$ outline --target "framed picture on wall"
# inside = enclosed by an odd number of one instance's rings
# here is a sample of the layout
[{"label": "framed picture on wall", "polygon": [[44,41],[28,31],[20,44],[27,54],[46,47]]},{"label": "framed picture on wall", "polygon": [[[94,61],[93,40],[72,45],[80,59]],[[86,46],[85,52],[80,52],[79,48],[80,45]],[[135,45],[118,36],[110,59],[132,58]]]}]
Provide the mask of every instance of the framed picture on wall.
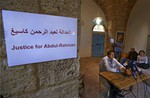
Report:
[{"label": "framed picture on wall", "polygon": [[116,34],[116,45],[118,43],[123,45],[124,43],[124,39],[125,33],[122,31],[117,31]]}]

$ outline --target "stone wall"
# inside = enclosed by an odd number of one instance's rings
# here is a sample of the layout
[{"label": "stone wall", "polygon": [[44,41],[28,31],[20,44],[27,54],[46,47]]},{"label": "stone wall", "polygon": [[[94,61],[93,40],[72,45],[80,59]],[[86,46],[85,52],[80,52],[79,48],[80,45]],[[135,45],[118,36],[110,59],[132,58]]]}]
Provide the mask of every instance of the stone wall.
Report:
[{"label": "stone wall", "polygon": [[106,29],[106,33],[108,33],[107,36],[107,40],[106,44],[107,48],[110,48],[111,47],[110,40],[109,42],[110,38],[112,38],[116,39],[116,32],[119,31],[124,31],[126,36],[126,30],[127,26],[128,18],[133,7],[137,1],[138,0],[92,0],[96,2],[103,11],[105,15],[107,23],[108,23]]},{"label": "stone wall", "polygon": [[[24,65],[25,66],[8,67],[7,63],[7,59],[5,46],[4,33],[2,19],[2,14],[0,11],[0,94],[4,96],[6,98],[78,98],[78,87],[79,65],[79,58],[62,60],[47,62],[39,63]],[[11,10],[27,12],[31,12],[35,13],[46,14],[61,16],[73,17],[78,18],[78,41],[79,43],[80,21],[80,7],[81,1],[79,0],[1,0],[0,3],[0,10],[4,9]]]}]

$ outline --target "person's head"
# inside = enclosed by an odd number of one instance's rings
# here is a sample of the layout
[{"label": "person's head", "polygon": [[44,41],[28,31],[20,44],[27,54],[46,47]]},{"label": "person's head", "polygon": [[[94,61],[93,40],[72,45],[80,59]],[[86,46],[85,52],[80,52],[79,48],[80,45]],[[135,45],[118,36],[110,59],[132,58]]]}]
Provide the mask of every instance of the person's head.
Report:
[{"label": "person's head", "polygon": [[135,50],[135,48],[130,48],[130,52],[134,52]]},{"label": "person's head", "polygon": [[111,59],[115,58],[114,57],[114,51],[108,51],[107,54],[107,56]]},{"label": "person's head", "polygon": [[145,51],[144,50],[140,50],[139,53],[139,55],[144,56],[145,55]]}]

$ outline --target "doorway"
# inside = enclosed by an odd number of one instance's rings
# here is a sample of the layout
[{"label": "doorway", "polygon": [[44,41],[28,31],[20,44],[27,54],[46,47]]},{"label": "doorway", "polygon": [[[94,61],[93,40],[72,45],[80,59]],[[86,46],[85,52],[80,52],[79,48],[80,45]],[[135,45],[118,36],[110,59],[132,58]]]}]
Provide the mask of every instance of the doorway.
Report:
[{"label": "doorway", "polygon": [[146,55],[150,57],[150,35],[148,35],[147,42]]},{"label": "doorway", "polygon": [[102,57],[104,54],[104,46],[105,34],[100,34],[94,33],[92,37],[92,56],[95,57]]}]

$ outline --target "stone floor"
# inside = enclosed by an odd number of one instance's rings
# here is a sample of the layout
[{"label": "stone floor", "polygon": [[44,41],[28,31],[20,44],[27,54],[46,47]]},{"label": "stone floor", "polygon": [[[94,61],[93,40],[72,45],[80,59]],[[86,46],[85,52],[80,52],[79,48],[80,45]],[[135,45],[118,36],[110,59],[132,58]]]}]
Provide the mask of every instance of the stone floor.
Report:
[{"label": "stone floor", "polygon": [[84,77],[85,89],[84,93],[83,98],[99,98],[99,77],[98,75],[99,71],[99,67],[98,65],[100,61],[100,58],[82,58],[84,59],[80,59],[80,73],[85,75]]},{"label": "stone floor", "polygon": [[[106,98],[108,97],[104,97],[104,94],[100,94],[99,87],[99,64],[101,60],[101,58],[81,58],[80,61],[80,73],[86,75],[84,76],[84,80],[85,88],[84,93],[82,97],[83,98]],[[135,98],[150,98],[150,87],[147,87],[146,97],[144,97],[144,84],[142,83],[138,83],[140,84],[136,85],[134,85],[133,90],[133,94],[134,92],[135,96],[138,96]],[[134,98],[132,94],[129,94],[124,97],[126,98]],[[137,95],[137,89],[138,90],[138,93]],[[138,86],[138,89],[137,88],[137,86]]]}]

